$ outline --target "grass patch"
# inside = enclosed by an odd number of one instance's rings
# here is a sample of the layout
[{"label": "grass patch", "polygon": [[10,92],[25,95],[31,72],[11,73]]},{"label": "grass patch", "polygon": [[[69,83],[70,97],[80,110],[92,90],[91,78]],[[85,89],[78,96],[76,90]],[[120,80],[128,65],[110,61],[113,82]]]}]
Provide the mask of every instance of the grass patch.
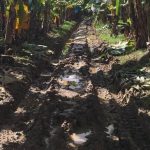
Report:
[{"label": "grass patch", "polygon": [[53,29],[51,34],[57,37],[62,37],[66,35],[75,25],[77,23],[74,21],[64,21],[64,24],[59,27],[60,28],[55,28]]},{"label": "grass patch", "polygon": [[69,45],[65,45],[65,46],[62,52],[62,55],[65,56],[68,54],[70,46]]},{"label": "grass patch", "polygon": [[[128,47],[127,45],[125,53],[120,56],[114,56],[119,60],[119,64],[123,65],[124,64],[130,61],[136,61],[138,62],[141,58],[147,54],[147,50],[145,49],[143,49],[135,50],[135,42],[134,40],[130,40],[128,43]],[[104,41],[110,45],[116,44],[120,42],[124,42],[127,41],[126,37],[122,34],[120,34],[116,37],[112,36],[111,38],[110,34],[111,36],[111,29],[107,26],[109,25],[105,25],[102,23],[100,23],[96,25],[96,29],[98,32],[99,36],[102,41]]]},{"label": "grass patch", "polygon": [[72,41],[69,39],[66,43],[62,51],[62,56],[66,56],[69,52]]},{"label": "grass patch", "polygon": [[108,26],[101,23],[100,23],[96,25],[96,30],[98,31],[100,39],[103,41],[104,41],[109,44],[112,45],[110,44],[115,44],[120,42],[127,41],[124,35],[123,34],[119,34],[117,37],[113,36],[111,36],[111,30]]},{"label": "grass patch", "polygon": [[139,49],[141,50],[137,50],[129,54],[128,54],[121,56],[116,56],[116,58],[121,62],[118,62],[122,65],[126,63],[126,62],[133,61],[139,61],[145,54],[146,56],[147,50],[145,49]]},{"label": "grass patch", "polygon": [[[123,35],[125,34],[120,34],[117,36],[111,36],[111,28],[107,25],[102,24],[104,23],[100,23],[96,25],[96,29],[98,33],[100,39],[105,42],[109,44],[110,48],[110,51],[112,51],[112,55],[116,55],[114,56],[121,55],[126,55],[131,53],[135,51],[135,41],[133,40],[129,40]],[[116,52],[115,50],[114,45],[116,45]],[[120,48],[119,50],[119,46],[120,44]],[[125,50],[125,51],[123,50],[124,48]],[[126,59],[126,56],[125,58],[123,59]],[[123,44],[126,43],[125,45]],[[127,57],[128,58],[128,55]]]}]

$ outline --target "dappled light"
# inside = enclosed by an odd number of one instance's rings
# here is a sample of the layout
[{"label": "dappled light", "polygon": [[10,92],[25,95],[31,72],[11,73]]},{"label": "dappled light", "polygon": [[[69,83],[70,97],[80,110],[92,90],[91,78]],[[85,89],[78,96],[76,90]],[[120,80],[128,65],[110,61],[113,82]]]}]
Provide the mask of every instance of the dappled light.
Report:
[{"label": "dappled light", "polygon": [[150,150],[150,16],[150,5],[149,0],[64,0],[0,0],[0,150]]}]

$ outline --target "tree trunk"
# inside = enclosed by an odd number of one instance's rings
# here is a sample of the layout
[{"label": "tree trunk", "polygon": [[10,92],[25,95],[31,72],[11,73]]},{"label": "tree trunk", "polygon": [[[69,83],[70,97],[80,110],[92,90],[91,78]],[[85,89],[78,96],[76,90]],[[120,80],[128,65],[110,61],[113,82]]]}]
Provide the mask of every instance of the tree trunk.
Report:
[{"label": "tree trunk", "polygon": [[4,31],[5,29],[6,23],[5,10],[5,2],[6,1],[2,0],[0,2],[1,11],[1,15],[2,25],[1,31],[2,29],[2,31],[4,35]]},{"label": "tree trunk", "polygon": [[47,33],[49,31],[50,27],[50,6],[48,2],[46,2],[44,12],[44,20],[43,27],[44,33]]},{"label": "tree trunk", "polygon": [[146,12],[147,18],[147,23],[148,37],[148,42],[150,42],[150,2],[148,3],[147,3],[145,7],[146,7],[146,11],[145,9]]},{"label": "tree trunk", "polygon": [[11,45],[13,40],[15,30],[15,26],[16,16],[15,4],[12,4],[10,7],[9,13],[9,17],[7,21],[6,31],[5,38],[5,44],[7,45]]},{"label": "tree trunk", "polygon": [[147,18],[146,20],[144,9],[143,10],[141,0],[129,0],[130,8],[130,14],[133,24],[134,30],[135,28],[136,43],[136,47],[137,49],[141,48],[145,48],[146,46],[146,42],[148,41],[147,26]]}]

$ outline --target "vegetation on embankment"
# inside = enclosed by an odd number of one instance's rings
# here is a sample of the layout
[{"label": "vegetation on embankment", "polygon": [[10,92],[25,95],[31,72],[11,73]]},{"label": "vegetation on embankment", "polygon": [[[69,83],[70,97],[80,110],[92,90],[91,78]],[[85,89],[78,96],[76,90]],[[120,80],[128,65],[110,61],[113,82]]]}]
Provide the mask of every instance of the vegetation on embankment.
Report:
[{"label": "vegetation on embankment", "polygon": [[130,61],[136,61],[140,60],[143,56],[147,54],[147,50],[145,49],[137,49],[136,51],[135,46],[135,42],[132,40],[131,40],[124,36],[124,34],[119,33],[119,35],[117,36],[111,36],[111,29],[106,23],[106,25],[102,23],[99,23],[95,25],[95,26],[97,33],[97,34],[100,39],[101,40],[107,43],[109,46],[121,43],[123,43],[127,42],[127,44],[125,52],[119,56],[115,56],[115,58],[119,60],[119,64],[121,64],[121,65],[126,63]]},{"label": "vegetation on embankment", "polygon": [[135,51],[134,51],[128,54],[127,54],[120,56],[116,56],[116,57],[120,62],[119,61],[120,64],[124,64],[130,61],[139,61],[143,56],[147,54],[147,50],[145,49],[140,49]]},{"label": "vegetation on embankment", "polygon": [[57,28],[56,27],[53,29],[52,30],[48,35],[50,35],[50,38],[52,36],[53,37],[62,38],[68,35],[68,31],[69,32],[73,29],[76,24],[76,22],[74,21],[64,21],[63,25]]},{"label": "vegetation on embankment", "polygon": [[55,56],[59,57],[61,54],[64,48],[66,42],[70,37],[72,33],[76,28],[78,24],[78,22],[71,20],[73,21],[64,21],[64,23],[59,27],[58,28],[56,27],[50,31],[51,32],[47,33],[47,36],[42,36],[39,41],[40,42],[46,45],[53,51],[54,51],[55,55]]},{"label": "vegetation on embankment", "polygon": [[[140,100],[141,104],[141,106],[144,106],[149,107],[150,102],[149,98],[150,94],[149,90],[150,86],[150,79],[149,75],[150,69],[150,52],[146,49],[135,49],[135,44],[132,40],[131,43],[124,35],[120,33],[118,36],[114,37],[115,36],[110,36],[111,32],[111,28],[110,30],[107,25],[101,24],[95,26],[97,32],[97,36],[99,37],[101,41],[103,41],[108,44],[108,50],[106,51],[109,51],[109,47],[111,47],[111,45],[114,45],[114,51],[118,51],[117,46],[115,50],[115,45],[119,45],[117,44],[120,43],[125,43],[127,40],[129,46],[125,48],[125,52],[117,56],[115,55],[112,57],[118,62],[114,64],[110,73],[114,81],[114,85],[117,89],[118,90],[123,92],[125,96],[124,95],[125,102],[128,102],[130,98],[128,97],[133,96],[136,100]],[[143,91],[144,95],[141,94]],[[121,46],[123,45],[120,44],[121,50]]]},{"label": "vegetation on embankment", "polygon": [[97,25],[96,23],[96,29],[98,32],[100,39],[105,42],[109,44],[117,44],[120,40],[121,42],[126,41],[126,39],[123,34],[119,34],[118,36],[111,36],[111,30],[107,24],[106,25],[102,23],[98,23]]}]

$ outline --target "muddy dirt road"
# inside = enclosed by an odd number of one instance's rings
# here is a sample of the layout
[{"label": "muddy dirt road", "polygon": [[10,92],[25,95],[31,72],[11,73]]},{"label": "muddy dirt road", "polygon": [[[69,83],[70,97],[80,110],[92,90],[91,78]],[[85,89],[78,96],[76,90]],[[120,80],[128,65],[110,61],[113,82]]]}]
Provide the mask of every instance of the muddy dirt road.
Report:
[{"label": "muddy dirt road", "polygon": [[130,104],[124,107],[121,103],[122,95],[116,94],[109,75],[112,65],[115,61],[110,57],[106,58],[104,64],[96,58],[98,51],[103,51],[106,45],[98,40],[92,27],[88,26],[87,21],[82,21],[78,28],[71,37],[72,41],[68,55],[66,57],[59,60],[54,60],[49,68],[42,72],[40,76],[30,87],[25,97],[18,105],[16,110],[14,110],[8,118],[4,118],[0,133],[0,149],[3,150],[80,150],[149,150],[149,135],[144,130],[139,122],[134,104]]}]

